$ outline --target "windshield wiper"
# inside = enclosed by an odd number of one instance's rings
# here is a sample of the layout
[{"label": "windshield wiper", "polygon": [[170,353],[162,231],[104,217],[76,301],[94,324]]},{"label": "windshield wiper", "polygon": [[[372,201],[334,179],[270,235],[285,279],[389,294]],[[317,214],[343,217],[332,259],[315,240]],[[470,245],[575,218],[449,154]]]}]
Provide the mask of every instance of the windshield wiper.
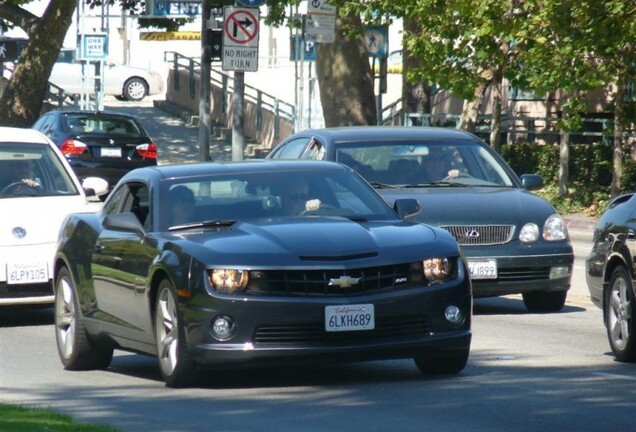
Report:
[{"label": "windshield wiper", "polygon": [[236,220],[205,220],[207,221],[196,222],[178,225],[173,226],[169,227],[169,231],[181,230],[185,229],[205,227],[227,227],[231,226],[236,223]]},{"label": "windshield wiper", "polygon": [[410,184],[406,184],[401,187],[408,188],[412,188],[433,187],[437,186],[454,187],[464,187],[469,185],[460,182],[456,182],[446,181],[441,180],[439,181],[430,182],[426,183]]},{"label": "windshield wiper", "polygon": [[398,187],[399,186],[393,185],[377,182],[369,182],[369,184],[375,188],[381,189],[386,188],[393,189],[397,189]]}]

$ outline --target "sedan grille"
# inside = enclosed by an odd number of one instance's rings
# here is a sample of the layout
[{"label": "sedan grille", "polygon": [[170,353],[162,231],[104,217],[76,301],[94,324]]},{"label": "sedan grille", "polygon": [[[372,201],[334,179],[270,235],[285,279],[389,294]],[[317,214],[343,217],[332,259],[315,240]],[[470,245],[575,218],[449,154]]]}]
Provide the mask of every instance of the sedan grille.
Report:
[{"label": "sedan grille", "polygon": [[425,317],[402,317],[394,319],[376,321],[375,329],[366,331],[332,332],[326,332],[323,324],[318,324],[275,326],[264,326],[257,329],[254,336],[254,343],[297,344],[319,343],[342,344],[362,343],[387,338],[411,337],[416,336],[427,336],[430,332],[429,320]]},{"label": "sedan grille", "polygon": [[510,242],[514,233],[515,225],[445,225],[440,227],[451,233],[458,243],[462,246],[479,246],[504,244]]},{"label": "sedan grille", "polygon": [[331,297],[342,297],[356,295],[361,295],[407,289],[422,285],[422,262],[393,265],[341,270],[288,270],[254,271],[250,272],[250,283],[247,288],[247,293],[255,295],[287,295]]}]

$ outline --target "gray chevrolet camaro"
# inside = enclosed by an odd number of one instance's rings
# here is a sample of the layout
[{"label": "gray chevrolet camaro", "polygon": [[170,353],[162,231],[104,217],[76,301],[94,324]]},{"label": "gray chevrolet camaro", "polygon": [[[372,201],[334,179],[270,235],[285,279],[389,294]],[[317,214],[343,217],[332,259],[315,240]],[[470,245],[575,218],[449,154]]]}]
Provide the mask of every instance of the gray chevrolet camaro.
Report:
[{"label": "gray chevrolet camaro", "polygon": [[107,368],[115,348],[157,356],[162,377],[168,386],[178,387],[194,383],[199,371],[314,363],[412,358],[423,374],[459,373],[466,366],[471,342],[472,291],[466,263],[454,238],[446,230],[408,221],[420,211],[416,199],[396,200],[393,210],[361,177],[340,164],[310,161],[253,161],[237,163],[206,163],[140,168],[127,173],[120,181],[98,213],[69,215],[60,232],[54,266],[55,296],[55,330],[59,356],[66,370]]},{"label": "gray chevrolet camaro", "polygon": [[520,179],[500,156],[475,135],[460,130],[428,127],[390,127],[363,126],[306,130],[292,135],[275,147],[266,158],[273,159],[309,159],[341,162],[356,171],[368,181],[390,205],[400,198],[416,198],[423,210],[414,218],[418,221],[443,228],[452,234],[461,246],[469,264],[475,298],[516,294],[522,294],[527,310],[541,312],[560,311],[564,305],[570,285],[573,261],[573,252],[564,221],[551,204],[529,191],[543,186],[543,180],[537,174],[524,174]]}]

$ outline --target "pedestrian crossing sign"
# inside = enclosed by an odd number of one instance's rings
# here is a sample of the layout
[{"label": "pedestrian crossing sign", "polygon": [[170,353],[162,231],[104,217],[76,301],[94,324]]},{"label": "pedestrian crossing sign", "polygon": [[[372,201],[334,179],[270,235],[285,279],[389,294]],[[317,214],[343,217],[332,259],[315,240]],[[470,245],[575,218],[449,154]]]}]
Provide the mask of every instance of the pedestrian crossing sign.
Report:
[{"label": "pedestrian crossing sign", "polygon": [[364,34],[367,48],[370,56],[373,57],[386,58],[388,55],[388,30],[387,26],[374,26],[365,28]]}]

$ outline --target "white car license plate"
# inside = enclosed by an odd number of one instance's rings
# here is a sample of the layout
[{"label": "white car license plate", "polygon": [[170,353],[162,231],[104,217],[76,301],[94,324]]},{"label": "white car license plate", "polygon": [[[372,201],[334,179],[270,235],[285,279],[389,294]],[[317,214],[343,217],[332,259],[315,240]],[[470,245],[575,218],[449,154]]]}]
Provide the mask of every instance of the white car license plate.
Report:
[{"label": "white car license plate", "polygon": [[367,330],[371,330],[375,328],[374,304],[359,304],[357,305],[325,306],[325,329],[329,332],[344,331]]},{"label": "white car license plate", "polygon": [[121,148],[115,147],[102,147],[100,151],[100,155],[103,157],[120,157],[122,156],[122,152]]},{"label": "white car license plate", "polygon": [[7,272],[7,284],[19,284],[42,283],[48,282],[49,278],[48,271],[48,267],[46,263],[8,263],[6,267]]},{"label": "white car license plate", "polygon": [[496,279],[498,275],[497,272],[497,265],[496,260],[492,259],[493,260],[468,260],[468,265],[471,279]]}]

